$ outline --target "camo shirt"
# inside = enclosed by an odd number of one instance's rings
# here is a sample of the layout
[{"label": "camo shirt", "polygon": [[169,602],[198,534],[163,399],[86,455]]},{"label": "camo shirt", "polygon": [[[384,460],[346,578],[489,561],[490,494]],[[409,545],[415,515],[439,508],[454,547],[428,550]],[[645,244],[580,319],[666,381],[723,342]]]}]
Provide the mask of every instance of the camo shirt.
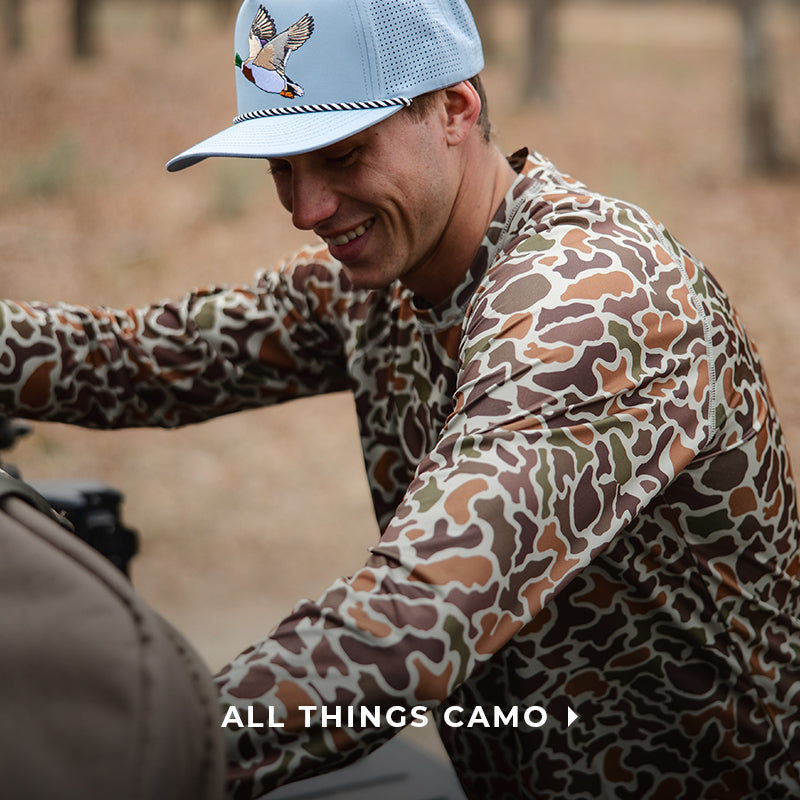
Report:
[{"label": "camo shirt", "polygon": [[[398,283],[383,291],[354,291],[324,248],[307,249],[247,287],[210,289],[146,309],[120,311],[3,303],[0,404],[16,413],[94,426],[175,425],[299,396],[348,389],[355,395],[366,467],[382,535],[366,564],[315,601],[302,601],[268,638],[239,656],[217,676],[223,712],[233,706],[264,727],[226,726],[233,796],[243,798],[351,761],[394,734],[390,709],[431,708],[469,798],[784,798],[800,796],[800,623],[796,499],[785,442],[755,353],[724,293],[700,263],[640,208],[596,194],[535,153],[511,159],[521,175],[502,203],[461,286],[441,307],[425,307]],[[385,711],[381,725],[323,725],[324,708]],[[523,713],[538,706],[548,711],[546,725]],[[519,724],[494,716],[520,710]]]}]

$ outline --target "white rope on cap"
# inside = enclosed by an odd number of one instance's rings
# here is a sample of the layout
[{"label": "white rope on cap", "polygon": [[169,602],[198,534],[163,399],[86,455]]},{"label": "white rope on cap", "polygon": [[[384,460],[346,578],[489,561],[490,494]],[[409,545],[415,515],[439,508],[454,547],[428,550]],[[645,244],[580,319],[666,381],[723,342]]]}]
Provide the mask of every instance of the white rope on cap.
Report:
[{"label": "white rope on cap", "polygon": [[234,124],[244,121],[267,117],[311,113],[335,111],[374,110],[399,105],[407,107],[411,105],[412,100],[404,97],[399,97],[385,100],[365,101],[283,107],[268,108],[246,112],[234,118]]}]

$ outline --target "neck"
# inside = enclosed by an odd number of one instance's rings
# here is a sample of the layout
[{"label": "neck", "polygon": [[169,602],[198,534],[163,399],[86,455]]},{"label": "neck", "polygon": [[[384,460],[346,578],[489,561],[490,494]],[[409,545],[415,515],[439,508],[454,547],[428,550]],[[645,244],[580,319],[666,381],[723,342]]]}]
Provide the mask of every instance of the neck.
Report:
[{"label": "neck", "polygon": [[463,151],[459,166],[461,178],[446,228],[428,262],[430,269],[418,271],[419,281],[408,275],[405,285],[432,305],[437,305],[451,295],[464,278],[478,252],[484,236],[500,204],[517,176],[503,155],[496,147],[476,138]]}]

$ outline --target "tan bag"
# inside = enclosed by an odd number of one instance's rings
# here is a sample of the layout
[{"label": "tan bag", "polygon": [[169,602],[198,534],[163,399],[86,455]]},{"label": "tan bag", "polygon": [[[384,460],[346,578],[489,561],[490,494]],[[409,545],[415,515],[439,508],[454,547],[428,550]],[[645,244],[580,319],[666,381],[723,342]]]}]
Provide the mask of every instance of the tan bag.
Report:
[{"label": "tan bag", "polygon": [[60,525],[46,504],[29,486],[0,472],[0,778],[3,798],[27,800],[217,800],[223,796],[224,771],[218,705],[208,669],[186,641],[139,597],[122,572]]}]

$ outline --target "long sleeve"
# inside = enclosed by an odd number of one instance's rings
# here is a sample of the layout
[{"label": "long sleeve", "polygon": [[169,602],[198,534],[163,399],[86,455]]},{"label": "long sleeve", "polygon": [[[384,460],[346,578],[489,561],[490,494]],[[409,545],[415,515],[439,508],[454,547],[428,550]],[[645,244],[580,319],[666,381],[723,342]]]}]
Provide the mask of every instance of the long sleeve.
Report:
[{"label": "long sleeve", "polygon": [[295,397],[347,388],[343,336],[332,313],[333,295],[342,293],[341,278],[319,254],[308,250],[276,270],[261,274],[253,286],[210,288],[191,292],[178,301],[122,310],[0,301],[0,406],[6,413],[104,428],[147,425],[172,427],[255,406],[265,405]]},{"label": "long sleeve", "polygon": [[334,585],[318,602],[302,602],[268,639],[240,656],[218,676],[222,705],[255,706],[262,721],[272,706],[285,727],[227,729],[234,797],[249,797],[287,781],[344,763],[394,733],[391,725],[355,730],[324,725],[319,713],[307,719],[300,706],[436,707],[514,639],[666,489],[710,438],[710,339],[681,257],[654,240],[648,249],[612,236],[584,260],[585,235],[574,223],[565,232],[521,237],[492,267],[465,317],[452,412],[432,450],[424,457],[393,518],[364,568]]}]

